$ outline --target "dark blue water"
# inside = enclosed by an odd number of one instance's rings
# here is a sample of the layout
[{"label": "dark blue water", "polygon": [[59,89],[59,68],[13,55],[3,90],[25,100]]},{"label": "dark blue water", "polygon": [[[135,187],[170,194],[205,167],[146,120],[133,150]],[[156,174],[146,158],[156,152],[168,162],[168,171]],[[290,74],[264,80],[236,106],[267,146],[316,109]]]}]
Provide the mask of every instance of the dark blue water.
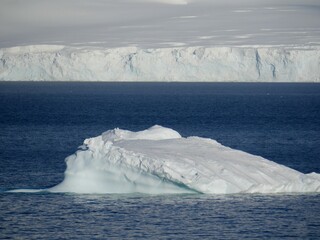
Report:
[{"label": "dark blue water", "polygon": [[30,239],[47,238],[54,239],[69,238],[147,238],[162,239],[217,238],[221,239],[240,238],[320,238],[320,194],[296,195],[245,195],[223,196],[191,195],[158,196],[136,195],[95,195],[6,193],[4,190],[22,188],[42,188],[54,185],[62,181],[65,168],[64,158],[73,153],[85,138],[99,135],[104,131],[118,127],[135,131],[144,129],[157,124],[175,129],[184,136],[194,135],[213,138],[225,145],[267,158],[305,173],[320,171],[320,84],[294,84],[176,83],[7,83],[1,82],[0,88],[0,238],[26,238]]}]

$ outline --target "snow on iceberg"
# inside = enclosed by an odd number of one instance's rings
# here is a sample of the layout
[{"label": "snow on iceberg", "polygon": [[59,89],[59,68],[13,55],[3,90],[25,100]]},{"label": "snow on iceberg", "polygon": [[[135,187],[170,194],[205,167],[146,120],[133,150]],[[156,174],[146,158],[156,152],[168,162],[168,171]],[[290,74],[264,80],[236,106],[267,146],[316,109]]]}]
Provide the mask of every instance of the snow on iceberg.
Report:
[{"label": "snow on iceberg", "polygon": [[260,157],[226,147],[211,139],[196,137],[183,138],[177,131],[156,125],[144,131],[134,132],[118,129],[110,130],[97,137],[86,139],[81,149],[66,159],[67,167],[63,182],[49,189],[52,192],[101,193],[131,193],[136,192],[152,194],[167,193],[197,193],[219,194],[242,193],[278,193],[301,192],[320,192],[320,175],[315,173],[309,174],[304,174]]},{"label": "snow on iceberg", "polygon": [[209,82],[320,82],[320,47],[316,46],[292,47],[276,46],[222,47],[181,47],[146,49],[134,47],[112,48],[74,47],[43,45],[28,46],[0,49],[0,80],[29,81],[135,81],[160,81]]}]

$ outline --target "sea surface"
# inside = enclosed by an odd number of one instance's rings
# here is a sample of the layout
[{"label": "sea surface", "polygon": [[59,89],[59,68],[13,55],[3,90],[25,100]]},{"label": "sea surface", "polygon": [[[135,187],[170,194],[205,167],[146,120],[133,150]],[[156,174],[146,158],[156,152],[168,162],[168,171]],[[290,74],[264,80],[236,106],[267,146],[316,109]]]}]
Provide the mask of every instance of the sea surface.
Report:
[{"label": "sea surface", "polygon": [[175,129],[183,136],[198,136],[212,138],[227,146],[255,154],[305,173],[316,172],[320,173],[320,84],[268,83],[72,83],[50,82],[0,82],[0,239],[203,239],[257,239],[284,238],[315,239],[320,238],[320,194],[267,194],[209,195],[200,194],[168,195],[154,195],[132,194],[123,195],[107,194],[100,195],[40,193],[9,193],[8,190],[24,188],[37,189],[54,186],[63,180],[65,167],[64,159],[75,151],[85,138],[96,136],[107,130],[117,127],[134,131],[143,130],[156,124]]}]

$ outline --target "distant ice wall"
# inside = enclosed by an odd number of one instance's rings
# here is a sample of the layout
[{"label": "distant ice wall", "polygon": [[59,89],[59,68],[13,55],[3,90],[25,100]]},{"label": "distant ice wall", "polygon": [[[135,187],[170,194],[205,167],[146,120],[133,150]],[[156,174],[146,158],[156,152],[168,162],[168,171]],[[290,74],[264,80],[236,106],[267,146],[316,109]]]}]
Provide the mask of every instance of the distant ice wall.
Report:
[{"label": "distant ice wall", "polygon": [[11,81],[31,80],[36,81],[148,81],[223,82],[233,81],[238,82],[320,82],[320,46],[294,47],[271,46],[273,47],[259,46],[237,47],[184,47],[149,49],[140,49],[135,47],[115,48],[72,47],[49,45],[35,45],[0,49],[0,80]]}]

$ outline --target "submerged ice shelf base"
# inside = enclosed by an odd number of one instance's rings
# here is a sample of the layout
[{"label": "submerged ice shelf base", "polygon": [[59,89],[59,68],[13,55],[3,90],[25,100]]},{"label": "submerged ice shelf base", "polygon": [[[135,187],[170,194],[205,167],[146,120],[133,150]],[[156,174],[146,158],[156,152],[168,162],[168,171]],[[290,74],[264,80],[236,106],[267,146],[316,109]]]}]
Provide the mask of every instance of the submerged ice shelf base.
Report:
[{"label": "submerged ice shelf base", "polygon": [[35,45],[0,49],[0,80],[27,81],[31,80],[36,81],[149,81],[220,82],[320,82],[320,46],[295,47],[273,46],[223,47],[181,47],[146,49],[142,49],[134,47],[113,48],[71,47],[56,45]]},{"label": "submerged ice shelf base", "polygon": [[63,182],[47,190],[53,192],[98,193],[132,193],[136,192],[152,194],[175,193],[194,193],[221,194],[244,193],[267,193],[320,192],[320,175],[315,173],[304,174],[260,157],[226,147],[211,139],[196,137],[183,138],[175,130],[158,126],[154,126],[146,130],[137,132],[118,129],[110,130],[97,137],[86,139],[81,149],[66,159],[67,167]]}]

